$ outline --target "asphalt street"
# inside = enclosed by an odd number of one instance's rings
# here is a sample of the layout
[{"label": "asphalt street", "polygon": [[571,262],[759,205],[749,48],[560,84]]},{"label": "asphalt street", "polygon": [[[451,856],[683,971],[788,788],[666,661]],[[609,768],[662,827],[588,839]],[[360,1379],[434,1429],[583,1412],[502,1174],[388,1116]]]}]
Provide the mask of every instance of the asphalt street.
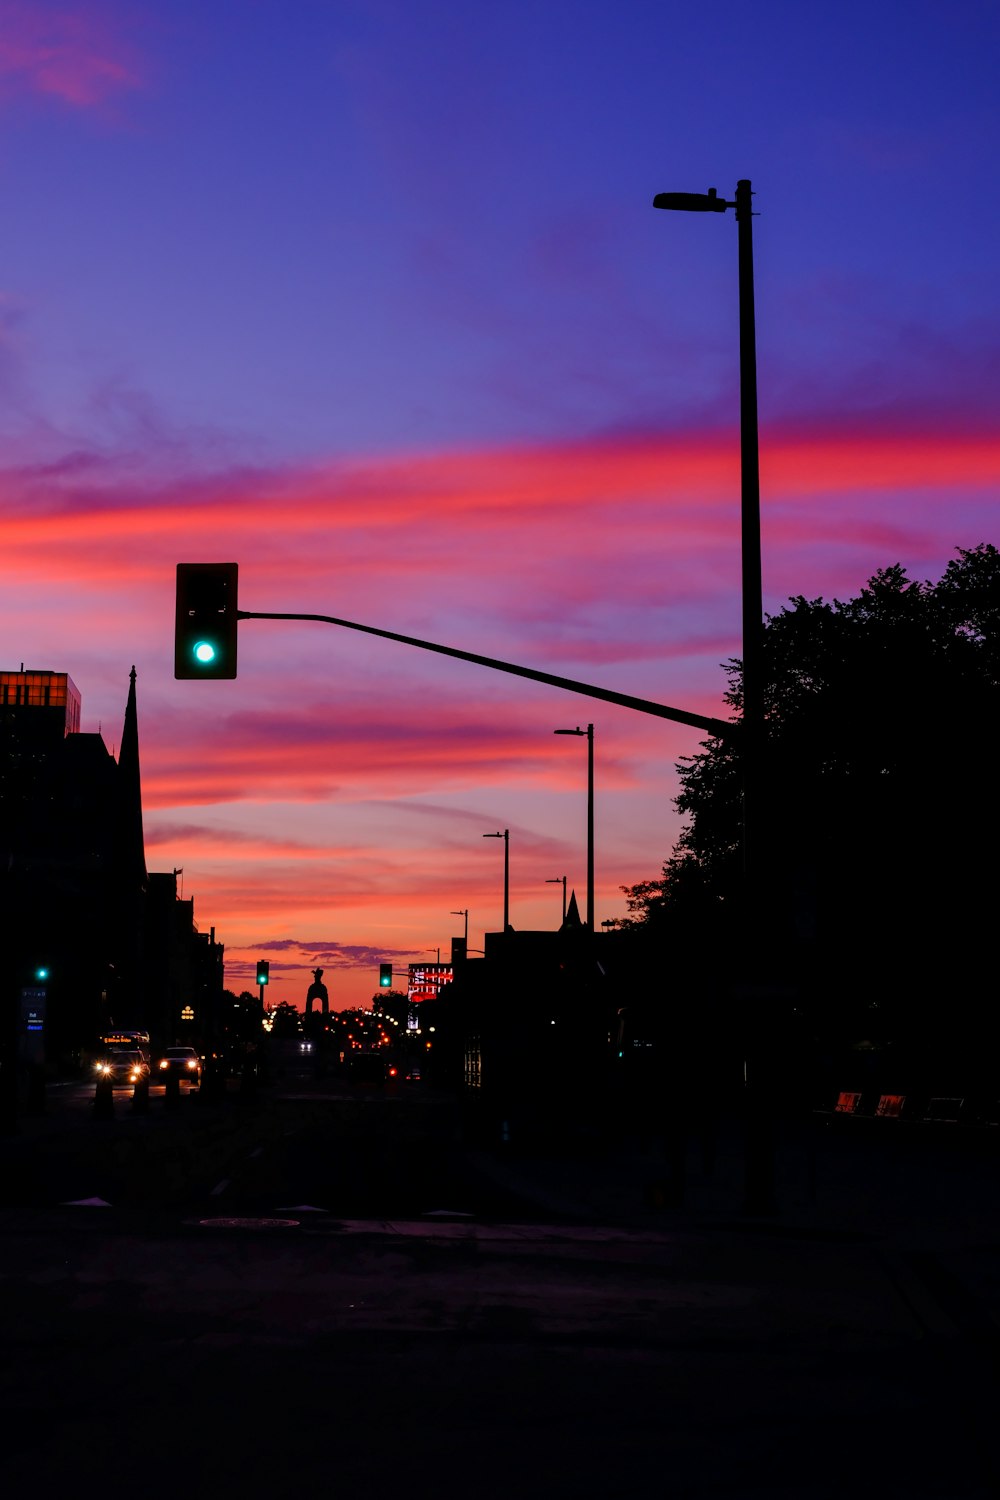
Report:
[{"label": "asphalt street", "polygon": [[46,1496],[68,1486],[127,1483],[145,1494],[212,1494],[222,1485],[248,1497],[320,1486],[367,1495],[585,1496],[643,1493],[721,1497],[908,1496],[971,1500],[1000,1493],[995,1417],[1000,1341],[1000,1239],[993,1149],[825,1134],[811,1168],[796,1139],[782,1157],[783,1210],[773,1222],[740,1221],[732,1195],[738,1156],[724,1137],[713,1182],[698,1181],[696,1151],[685,1203],[669,1207],[649,1188],[663,1172],[647,1142],[551,1156],[469,1148],[453,1101],[431,1095],[360,1095],[300,1078],[252,1101],[200,1106],[196,1095],[136,1118],[123,1095],[113,1122],[97,1123],[69,1096],[2,1144],[0,1315],[6,1343],[0,1397],[7,1421],[5,1479]]}]

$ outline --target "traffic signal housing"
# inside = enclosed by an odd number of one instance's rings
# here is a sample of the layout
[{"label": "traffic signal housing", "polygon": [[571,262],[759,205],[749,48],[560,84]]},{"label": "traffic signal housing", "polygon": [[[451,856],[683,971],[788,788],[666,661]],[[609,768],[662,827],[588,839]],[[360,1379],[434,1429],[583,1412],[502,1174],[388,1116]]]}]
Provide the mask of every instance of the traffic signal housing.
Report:
[{"label": "traffic signal housing", "polygon": [[380,989],[388,989],[392,987],[392,966],[391,962],[385,962],[380,964],[379,975],[379,985]]},{"label": "traffic signal housing", "polygon": [[256,982],[258,986],[266,986],[269,982],[269,961],[258,960],[256,966]]},{"label": "traffic signal housing", "polygon": [[237,627],[238,563],[179,563],[176,570],[175,679],[192,680],[202,678],[212,680],[235,679],[237,675]]}]

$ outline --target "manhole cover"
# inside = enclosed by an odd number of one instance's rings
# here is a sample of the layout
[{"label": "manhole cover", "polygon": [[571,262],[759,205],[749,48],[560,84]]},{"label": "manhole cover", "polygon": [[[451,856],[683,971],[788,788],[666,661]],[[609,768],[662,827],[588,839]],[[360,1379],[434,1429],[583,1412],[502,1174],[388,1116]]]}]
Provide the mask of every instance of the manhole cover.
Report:
[{"label": "manhole cover", "polygon": [[284,1218],[244,1217],[221,1217],[198,1220],[200,1227],[243,1229],[270,1229],[288,1227],[299,1227],[300,1221],[296,1219]]}]

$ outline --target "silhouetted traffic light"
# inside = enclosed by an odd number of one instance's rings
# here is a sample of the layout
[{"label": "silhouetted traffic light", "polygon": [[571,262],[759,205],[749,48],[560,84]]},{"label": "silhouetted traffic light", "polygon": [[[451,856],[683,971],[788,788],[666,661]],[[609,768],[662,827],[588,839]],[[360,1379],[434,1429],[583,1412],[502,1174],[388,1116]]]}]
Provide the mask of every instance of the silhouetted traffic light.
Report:
[{"label": "silhouetted traffic light", "polygon": [[380,963],[379,978],[379,988],[392,988],[392,963]]},{"label": "silhouetted traffic light", "polygon": [[269,982],[269,962],[258,960],[256,966],[256,982],[258,986],[266,986]]},{"label": "silhouetted traffic light", "polygon": [[234,679],[237,675],[237,619],[238,563],[179,563],[176,570],[175,679]]}]

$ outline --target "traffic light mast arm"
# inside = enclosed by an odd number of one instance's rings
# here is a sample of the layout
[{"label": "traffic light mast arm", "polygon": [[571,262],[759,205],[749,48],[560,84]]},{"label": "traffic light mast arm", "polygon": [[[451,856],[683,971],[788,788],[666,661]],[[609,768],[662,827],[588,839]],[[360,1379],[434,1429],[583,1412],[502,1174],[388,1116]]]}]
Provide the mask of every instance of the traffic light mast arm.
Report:
[{"label": "traffic light mast arm", "polygon": [[716,737],[738,739],[740,725],[701,715],[571,679],[354,622],[319,614],[260,612],[238,610],[237,619],[261,619],[327,623],[416,647],[492,669],[536,681],[581,695],[599,699],[639,712],[698,728]]}]

